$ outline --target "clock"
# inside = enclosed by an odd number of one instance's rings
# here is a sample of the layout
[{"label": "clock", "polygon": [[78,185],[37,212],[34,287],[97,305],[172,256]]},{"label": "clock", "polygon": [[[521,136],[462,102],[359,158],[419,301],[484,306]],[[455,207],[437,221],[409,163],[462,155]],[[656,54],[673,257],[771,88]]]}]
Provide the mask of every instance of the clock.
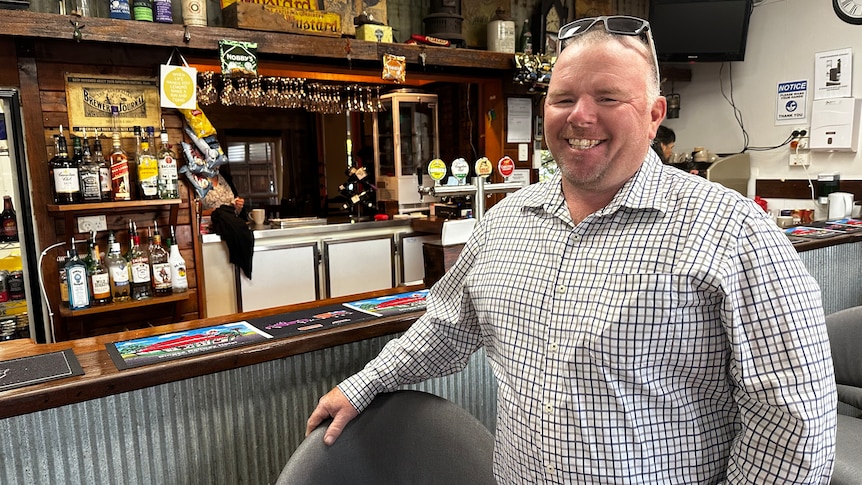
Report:
[{"label": "clock", "polygon": [[843,21],[853,24],[862,25],[862,0],[832,0],[833,7],[836,14]]}]

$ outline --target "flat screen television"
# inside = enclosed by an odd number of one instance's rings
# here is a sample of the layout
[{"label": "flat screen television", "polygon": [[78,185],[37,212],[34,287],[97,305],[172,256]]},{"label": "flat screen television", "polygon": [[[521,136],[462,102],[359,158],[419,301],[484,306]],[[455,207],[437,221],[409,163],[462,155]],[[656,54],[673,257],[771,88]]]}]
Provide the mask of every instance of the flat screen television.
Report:
[{"label": "flat screen television", "polygon": [[649,19],[659,60],[663,62],[711,62],[740,61],[744,60],[750,13],[752,9],[752,0],[651,0]]}]

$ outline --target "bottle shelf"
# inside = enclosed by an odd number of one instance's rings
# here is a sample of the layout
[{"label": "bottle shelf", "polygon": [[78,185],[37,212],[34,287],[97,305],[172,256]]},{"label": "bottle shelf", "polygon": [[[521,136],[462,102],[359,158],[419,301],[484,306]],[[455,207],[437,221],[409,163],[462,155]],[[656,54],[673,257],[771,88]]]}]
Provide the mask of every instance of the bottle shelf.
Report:
[{"label": "bottle shelf", "polygon": [[181,199],[156,199],[152,200],[140,200],[126,201],[85,203],[69,204],[52,204],[48,205],[48,212],[57,214],[60,213],[75,213],[98,212],[109,210],[135,210],[143,207],[162,206],[177,206],[181,203]]},{"label": "bottle shelf", "polygon": [[183,301],[189,298],[191,291],[174,294],[167,296],[156,296],[142,300],[133,300],[126,302],[109,303],[90,307],[85,309],[78,310],[74,310],[64,307],[60,307],[59,314],[64,317],[78,317],[102,313],[145,307],[158,304]]}]

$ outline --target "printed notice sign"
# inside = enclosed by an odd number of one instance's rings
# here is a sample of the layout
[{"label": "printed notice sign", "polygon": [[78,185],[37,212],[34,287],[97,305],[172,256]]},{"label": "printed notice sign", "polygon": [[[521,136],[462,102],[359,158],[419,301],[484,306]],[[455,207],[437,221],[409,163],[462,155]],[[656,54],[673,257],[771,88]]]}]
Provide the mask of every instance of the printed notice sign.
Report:
[{"label": "printed notice sign", "polygon": [[783,82],[778,84],[777,88],[776,105],[776,117],[775,124],[779,125],[798,124],[806,121],[807,115],[806,111],[808,90],[808,80],[798,80],[800,81]]},{"label": "printed notice sign", "polygon": [[852,66],[852,49],[847,48],[838,50],[816,53],[815,56],[814,100],[851,96]]}]

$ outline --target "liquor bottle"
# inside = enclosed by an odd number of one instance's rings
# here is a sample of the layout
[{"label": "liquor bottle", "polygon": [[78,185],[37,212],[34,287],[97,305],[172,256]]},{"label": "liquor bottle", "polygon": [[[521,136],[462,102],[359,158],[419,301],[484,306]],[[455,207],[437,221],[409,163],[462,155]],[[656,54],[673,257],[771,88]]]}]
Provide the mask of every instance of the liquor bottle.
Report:
[{"label": "liquor bottle", "polygon": [[173,23],[172,6],[171,0],[153,0],[154,20],[160,23]]},{"label": "liquor bottle", "polygon": [[76,310],[87,308],[90,306],[90,294],[88,286],[87,271],[85,263],[79,258],[76,247],[76,241],[72,237],[69,260],[66,262],[65,269],[69,295],[69,309]]},{"label": "liquor bottle", "polygon": [[135,20],[153,22],[153,0],[132,0],[132,12]]},{"label": "liquor bottle", "polygon": [[59,287],[62,304],[67,307],[69,306],[69,291],[67,275],[65,270],[65,266],[70,257],[70,252],[67,250],[65,255],[57,256],[56,262],[59,273]]},{"label": "liquor bottle", "polygon": [[126,259],[121,255],[120,244],[117,240],[113,232],[109,233],[109,251],[106,257],[106,262],[110,278],[111,295],[114,302],[122,302],[131,300],[130,291],[130,268]]},{"label": "liquor bottle", "polygon": [[111,189],[111,176],[110,163],[104,156],[100,138],[97,136],[94,141],[93,148],[92,158],[99,168],[99,180],[101,199],[103,201],[111,201],[112,196]]},{"label": "liquor bottle", "polygon": [[84,202],[98,202],[102,200],[101,186],[99,166],[92,156],[88,140],[85,133],[83,139],[81,150],[81,163],[79,167],[79,176],[81,183],[81,197]]},{"label": "liquor bottle", "polygon": [[112,118],[112,150],[110,156],[111,183],[112,199],[115,201],[126,201],[131,200],[131,192],[128,156],[122,147],[120,136],[119,117],[118,106],[111,106]]},{"label": "liquor bottle", "polygon": [[62,124],[59,129],[59,135],[57,139],[57,154],[52,160],[52,164],[54,192],[54,200],[59,204],[64,204],[79,203],[81,195],[78,168],[69,156],[66,139],[63,134]]},{"label": "liquor bottle", "polygon": [[207,2],[204,0],[182,0],[182,8],[183,24],[187,26],[207,26]]},{"label": "liquor bottle", "polygon": [[130,5],[128,0],[109,0],[110,14],[110,18],[114,19],[129,20],[131,19],[131,10]]},{"label": "liquor bottle", "polygon": [[168,251],[161,244],[161,236],[157,231],[153,236],[153,243],[150,248],[149,257],[150,265],[152,272],[152,280],[154,292],[156,296],[164,296],[172,294],[171,268]]},{"label": "liquor bottle", "polygon": [[178,172],[176,154],[171,150],[171,146],[168,142],[168,134],[163,128],[160,134],[161,145],[158,155],[158,184],[159,198],[164,199],[175,199],[179,198],[178,187]]},{"label": "liquor bottle", "polygon": [[[150,147],[150,142],[153,131],[153,127],[147,127],[146,131],[141,134],[139,148],[136,155],[137,167],[139,199],[157,199],[159,196],[158,192],[159,164]],[[139,126],[135,128],[139,131]]]},{"label": "liquor bottle", "polygon": [[188,284],[186,272],[186,263],[180,252],[176,238],[173,226],[171,227],[170,252],[169,263],[170,261],[172,279],[173,293],[182,293],[188,290]]},{"label": "liquor bottle", "polygon": [[110,282],[110,275],[108,270],[102,260],[98,244],[93,244],[92,251],[90,257],[91,261],[90,270],[90,278],[92,293],[93,304],[100,305],[111,302],[112,294]]},{"label": "liquor bottle", "polygon": [[140,249],[140,236],[132,232],[131,241],[131,246],[127,256],[128,261],[131,266],[131,298],[135,300],[140,300],[152,297],[152,293],[150,271],[149,261],[147,255]]},{"label": "liquor bottle", "polygon": [[11,196],[7,195],[3,197],[4,210],[0,214],[0,220],[2,220],[2,234],[0,234],[0,240],[7,242],[17,242],[19,239],[16,213],[13,206]]},{"label": "liquor bottle", "polygon": [[520,36],[520,42],[519,46],[521,51],[525,54],[533,54],[533,45],[532,34],[530,25],[529,18],[524,20],[522,30]]}]

